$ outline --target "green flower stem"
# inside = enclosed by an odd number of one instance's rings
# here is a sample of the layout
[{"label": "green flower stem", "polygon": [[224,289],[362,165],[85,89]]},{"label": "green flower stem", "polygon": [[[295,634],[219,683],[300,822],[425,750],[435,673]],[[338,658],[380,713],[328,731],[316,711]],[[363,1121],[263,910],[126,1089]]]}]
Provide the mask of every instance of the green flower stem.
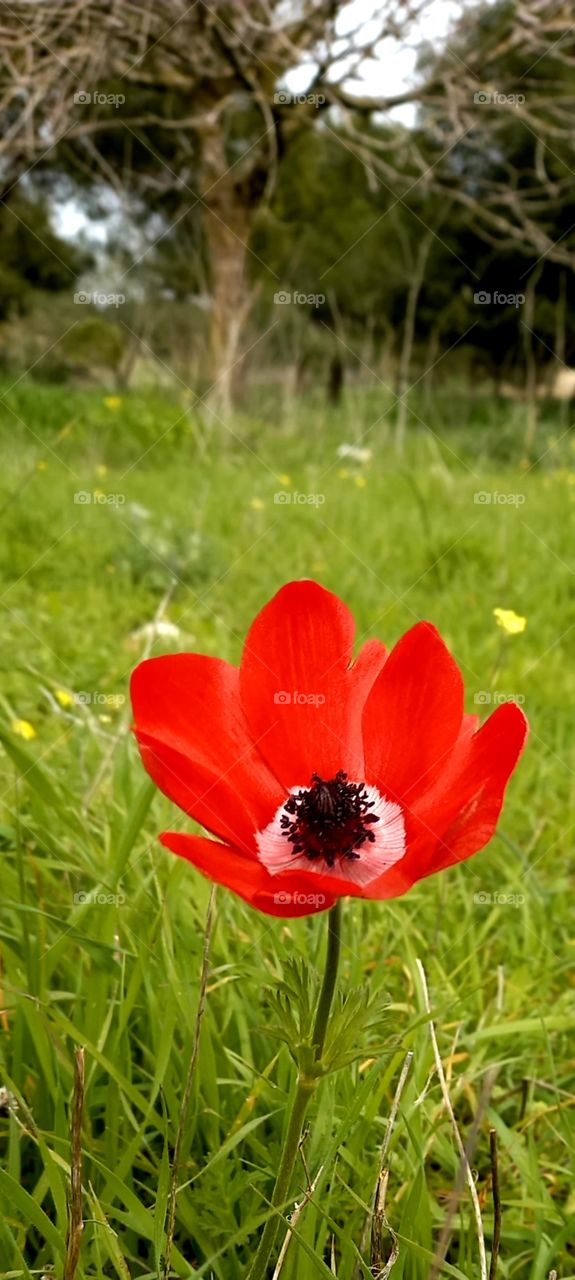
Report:
[{"label": "green flower stem", "polygon": [[320,1059],[323,1051],[329,1016],[335,988],[341,947],[341,899],[338,899],[329,914],[328,934],[326,960],[323,981],[317,1008],[313,1036],[313,1041],[316,1051],[316,1060]]},{"label": "green flower stem", "polygon": [[[272,1209],[280,1211],[287,1200],[303,1129],[307,1108],[315,1090],[317,1079],[315,1075],[308,1076],[300,1072],[284,1143],[282,1155],[271,1200]],[[321,1059],[335,987],[340,951],[341,915],[341,903],[339,899],[329,914],[328,938],[325,967],[322,985],[317,1007],[313,1033],[313,1042],[316,1062]],[[274,1212],[266,1222],[247,1280],[265,1280],[268,1265],[276,1240],[280,1223],[280,1212]]]},{"label": "green flower stem", "polygon": [[[271,1202],[274,1209],[278,1209],[287,1199],[308,1105],[315,1089],[315,1080],[299,1076],[298,1082],[285,1140],[283,1151]],[[273,1250],[279,1228],[280,1220],[278,1213],[274,1212],[266,1222],[254,1260],[248,1274],[248,1280],[265,1280],[269,1260]]]}]

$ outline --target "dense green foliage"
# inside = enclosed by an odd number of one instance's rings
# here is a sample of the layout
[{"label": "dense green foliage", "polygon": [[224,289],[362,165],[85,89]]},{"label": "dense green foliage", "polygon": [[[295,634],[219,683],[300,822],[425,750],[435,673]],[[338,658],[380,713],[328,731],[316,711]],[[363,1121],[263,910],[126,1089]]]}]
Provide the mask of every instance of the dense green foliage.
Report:
[{"label": "dense green foliage", "polygon": [[88,253],[71,244],[56,233],[50,219],[45,203],[34,197],[24,197],[19,193],[13,192],[0,203],[0,321],[13,314],[29,310],[33,305],[38,294],[51,294],[67,291],[72,293],[78,274],[86,269],[90,261]]},{"label": "dense green foliage", "polygon": [[[63,1274],[73,1046],[86,1045],[85,1188],[81,1280],[150,1280],[161,1273],[168,1171],[193,1039],[208,885],[197,873],[159,847],[157,833],[181,818],[148,784],[129,733],[128,674],[145,649],[195,648],[237,661],[251,616],[285,580],[307,574],[340,593],[355,611],[359,637],[378,635],[390,643],[421,616],[435,621],[464,669],[470,711],[486,712],[499,695],[522,697],[533,728],[527,753],[512,783],[498,834],[485,852],[390,903],[346,903],[341,984],[387,994],[387,1053],[366,1056],[325,1081],[313,1108],[303,1154],[311,1176],[324,1172],[281,1271],[286,1280],[329,1276],[331,1239],[339,1280],[370,1274],[358,1253],[392,1098],[407,1049],[415,1055],[391,1142],[387,1218],[400,1243],[393,1280],[425,1280],[458,1172],[458,1156],[437,1083],[414,958],[424,960],[450,1093],[463,1138],[468,1140],[488,1071],[497,1072],[472,1158],[489,1250],[493,1226],[488,1126],[498,1130],[503,1211],[501,1280],[543,1280],[553,1267],[564,1280],[575,1275],[575,1206],[569,1160],[575,1144],[571,887],[575,595],[570,550],[575,484],[574,442],[556,426],[541,432],[532,461],[524,460],[497,405],[452,427],[412,428],[404,466],[391,454],[381,402],[348,399],[328,418],[314,402],[293,406],[273,433],[253,417],[211,431],[181,401],[57,391],[20,383],[1,400],[4,449],[0,498],[8,538],[2,553],[2,908],[0,918],[0,1082],[19,1102],[0,1111],[0,1279]],[[292,960],[320,964],[326,919],[282,921],[259,916],[220,890],[206,1012],[177,1212],[175,1275],[240,1279],[267,1209],[293,1076],[288,1049],[269,1037],[269,996]],[[467,1192],[462,1192],[443,1274],[464,1280],[479,1275],[475,1231]],[[508,638],[495,627],[495,607],[511,608],[528,619],[524,633]],[[337,458],[336,448],[365,434],[374,456],[366,465]],[[181,632],[170,640],[141,630],[159,614]],[[273,502],[277,492],[323,495],[322,503]],[[11,725],[28,721],[36,736],[27,742]],[[302,1164],[293,1195],[306,1188]]]}]

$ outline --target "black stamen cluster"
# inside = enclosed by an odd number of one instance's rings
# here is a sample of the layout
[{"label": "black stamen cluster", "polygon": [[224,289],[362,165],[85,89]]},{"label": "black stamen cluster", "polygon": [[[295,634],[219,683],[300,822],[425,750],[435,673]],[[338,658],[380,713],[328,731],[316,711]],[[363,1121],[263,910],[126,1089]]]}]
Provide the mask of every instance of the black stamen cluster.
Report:
[{"label": "black stamen cluster", "polygon": [[292,795],[286,803],[279,823],[287,839],[292,845],[292,855],[303,855],[309,859],[323,858],[330,869],[339,857],[354,861],[360,857],[359,851],[366,842],[371,843],[376,839],[371,826],[379,821],[379,817],[370,812],[375,802],[369,800],[365,784],[350,782],[347,773],[341,770],[332,779],[325,781],[317,774],[312,775],[310,788]]}]

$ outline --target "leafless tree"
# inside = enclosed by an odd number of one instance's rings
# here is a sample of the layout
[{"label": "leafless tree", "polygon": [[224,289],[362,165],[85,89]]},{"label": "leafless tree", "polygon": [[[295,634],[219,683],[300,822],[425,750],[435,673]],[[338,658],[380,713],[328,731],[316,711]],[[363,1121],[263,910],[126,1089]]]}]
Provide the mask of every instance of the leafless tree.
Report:
[{"label": "leafless tree", "polygon": [[[419,127],[409,139],[409,161],[414,176],[410,190],[434,190],[458,202],[467,213],[469,229],[498,250],[516,249],[527,257],[542,256],[571,268],[575,265],[575,238],[557,233],[557,222],[573,206],[573,176],[575,169],[575,32],[569,7],[560,0],[515,0],[514,4],[464,7],[439,54],[422,60],[419,86],[409,97],[419,108]],[[369,157],[376,174],[392,185],[398,181],[397,155],[388,143],[357,130],[357,110],[373,113],[373,99],[355,98],[355,118],[348,116],[348,127],[360,152]],[[522,139],[522,146],[509,146],[511,130]]]},{"label": "leafless tree", "polygon": [[[559,0],[515,0],[515,5],[486,5],[479,23],[476,6],[462,10],[441,52],[422,58],[414,87],[397,96],[366,94],[362,70],[368,60],[377,61],[383,39],[401,46],[417,29],[417,22],[432,0],[379,0],[368,23],[364,10],[352,26],[348,4],[338,0],[155,0],[0,0],[0,179],[5,195],[24,172],[47,164],[51,155],[65,147],[79,168],[124,192],[174,197],[174,222],[201,212],[211,278],[210,375],[224,404],[230,401],[240,358],[240,335],[252,303],[248,267],[254,218],[273,192],[278,162],[295,132],[323,121],[363,162],[372,182],[382,184],[408,210],[435,193],[463,209],[471,231],[499,251],[515,249],[526,256],[526,274],[540,258],[573,269],[575,240],[566,226],[575,170],[575,42],[567,6]],[[383,133],[365,123],[408,101],[418,110],[417,128]],[[155,162],[144,175],[133,172],[134,142],[151,150]],[[309,71],[305,94],[295,95],[288,88],[294,67]],[[509,147],[510,130],[522,129],[525,147]],[[106,144],[112,130],[120,139],[113,160]]]},{"label": "leafless tree", "polygon": [[[200,207],[211,270],[210,370],[223,402],[230,401],[242,327],[252,303],[246,264],[254,215],[273,190],[278,160],[293,133],[314,123],[336,94],[344,100],[360,68],[383,37],[399,38],[426,0],[384,0],[367,32],[342,20],[343,0],[211,0],[145,0],[0,0],[0,124],[0,177],[5,195],[23,173],[45,163],[54,150],[65,146],[77,165],[119,189],[128,190],[135,184],[131,158],[135,137],[144,144],[152,131],[167,144],[155,150],[157,164],[140,185],[140,192],[180,196],[180,219]],[[302,66],[310,70],[305,94],[295,95],[285,86],[286,73]],[[116,129],[123,140],[123,163],[112,162],[102,139]]]}]

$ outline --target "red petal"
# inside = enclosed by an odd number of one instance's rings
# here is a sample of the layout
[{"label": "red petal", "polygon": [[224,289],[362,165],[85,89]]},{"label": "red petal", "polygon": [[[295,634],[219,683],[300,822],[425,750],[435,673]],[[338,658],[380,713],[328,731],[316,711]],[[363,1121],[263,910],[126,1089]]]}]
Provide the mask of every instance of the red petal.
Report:
[{"label": "red petal", "polygon": [[329,909],[336,899],[327,895],[320,886],[297,877],[282,877],[281,887],[277,882],[277,878],[271,877],[262,864],[254,859],[248,859],[232,847],[198,836],[174,832],[164,832],[160,838],[163,845],[190,862],[207,877],[230,889],[250,905],[269,915],[294,918],[317,913]]},{"label": "red petal", "polygon": [[392,651],[376,681],[366,703],[363,720],[363,726],[367,781],[376,785],[385,796],[403,803],[427,788],[442,768],[457,739],[462,724],[464,693],[462,677],[456,664],[435,628],[427,622],[418,624],[405,634]]},{"label": "red petal", "polygon": [[500,705],[478,731],[470,737],[466,726],[440,780],[415,801],[406,814],[408,851],[403,859],[370,888],[370,896],[382,898],[401,894],[418,880],[471,856],[485,846],[493,836],[502,807],[506,786],[520,756],[527,736],[528,723],[520,708],[512,702]]},{"label": "red petal", "polygon": [[366,700],[374,684],[388,657],[388,653],[384,646],[376,637],[366,642],[360,650],[356,659],[349,670],[349,674],[360,711],[360,719],[359,730],[363,744],[363,737],[361,721]]},{"label": "red petal", "polygon": [[267,823],[285,796],[284,790],[273,776],[254,745],[240,704],[238,670],[226,662],[197,654],[180,654],[151,659],[140,664],[133,673],[131,688],[136,732],[145,766],[156,783],[172,800],[209,830],[246,848],[253,848],[253,837],[256,830]]},{"label": "red petal", "polygon": [[287,787],[307,784],[314,772],[331,779],[340,768],[362,777],[363,761],[361,714],[365,698],[385,659],[385,651],[377,641],[367,644],[354,665],[350,666],[355,626],[352,615],[340,599],[311,580],[286,584],[257,616],[247,637],[240,669],[241,697],[248,721],[262,753]]}]

